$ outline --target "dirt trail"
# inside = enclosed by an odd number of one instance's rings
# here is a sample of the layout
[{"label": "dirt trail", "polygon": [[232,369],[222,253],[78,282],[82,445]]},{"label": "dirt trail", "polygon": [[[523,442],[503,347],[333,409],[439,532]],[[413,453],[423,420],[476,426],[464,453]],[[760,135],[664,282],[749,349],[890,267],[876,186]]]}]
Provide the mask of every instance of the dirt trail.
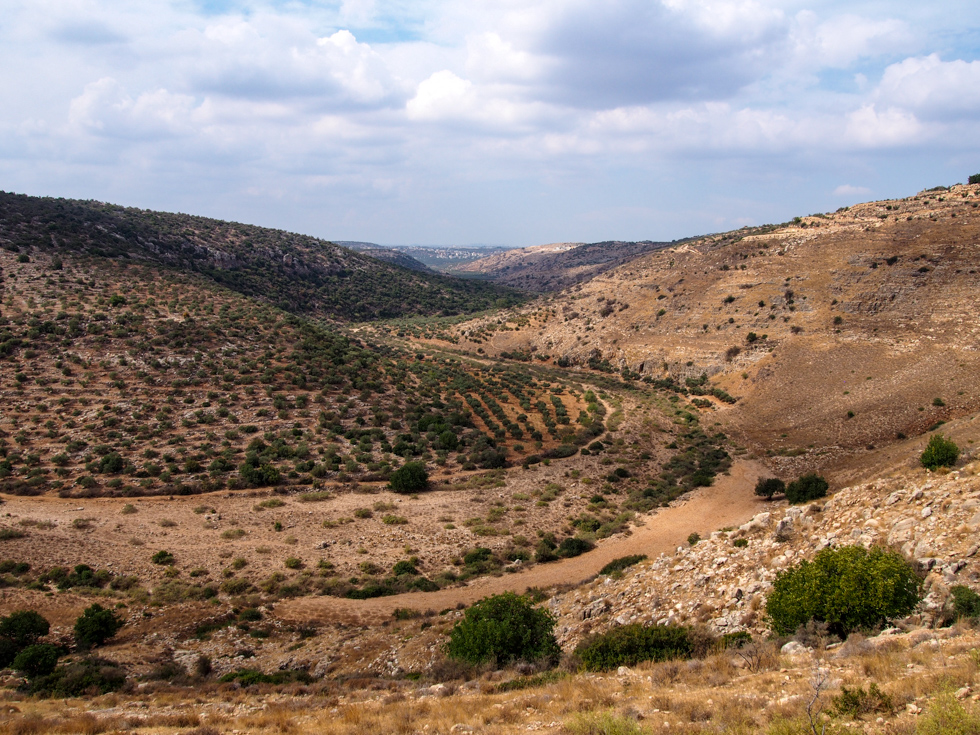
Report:
[{"label": "dirt trail", "polygon": [[742,524],[764,508],[766,503],[754,495],[754,485],[766,468],[755,462],[737,461],[728,475],[717,479],[714,486],[697,490],[675,505],[645,517],[643,526],[633,528],[631,535],[602,540],[592,552],[575,558],[532,567],[524,572],[496,577],[478,578],[465,587],[445,589],[428,593],[417,592],[366,600],[326,597],[300,598],[283,602],[276,606],[276,615],[286,620],[301,622],[332,621],[366,625],[389,619],[396,608],[407,608],[439,610],[454,607],[459,603],[470,604],[486,596],[507,591],[523,592],[530,587],[546,587],[559,583],[578,583],[594,575],[608,562],[625,555],[642,554],[654,558],[685,543],[690,533],[697,532],[703,536],[720,528]]}]

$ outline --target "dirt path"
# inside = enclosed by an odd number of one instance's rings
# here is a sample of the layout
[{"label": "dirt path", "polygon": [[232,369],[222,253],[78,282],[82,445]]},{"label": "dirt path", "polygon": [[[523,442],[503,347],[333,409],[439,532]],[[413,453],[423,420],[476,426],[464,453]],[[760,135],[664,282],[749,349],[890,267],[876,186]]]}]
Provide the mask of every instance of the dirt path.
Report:
[{"label": "dirt path", "polygon": [[740,461],[734,464],[729,475],[719,478],[713,487],[699,489],[677,504],[645,517],[643,526],[633,528],[631,535],[602,540],[592,552],[569,560],[534,566],[522,573],[476,579],[467,586],[427,593],[417,592],[366,600],[327,597],[299,598],[276,605],[277,617],[296,622],[332,621],[366,625],[389,619],[396,608],[407,608],[439,610],[454,607],[459,603],[470,604],[486,596],[507,591],[523,592],[530,587],[546,587],[559,583],[578,583],[594,575],[608,562],[626,555],[645,554],[651,558],[673,551],[677,546],[685,544],[690,533],[696,532],[704,536],[723,527],[740,525],[765,508],[765,502],[754,496],[754,485],[765,469],[759,463]]}]

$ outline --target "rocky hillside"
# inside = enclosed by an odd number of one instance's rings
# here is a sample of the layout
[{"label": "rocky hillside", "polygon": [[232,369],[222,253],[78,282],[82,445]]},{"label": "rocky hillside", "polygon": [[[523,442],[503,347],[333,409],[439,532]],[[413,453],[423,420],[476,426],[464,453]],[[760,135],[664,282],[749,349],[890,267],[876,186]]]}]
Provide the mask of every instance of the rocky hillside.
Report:
[{"label": "rocky hillside", "polygon": [[921,470],[898,471],[889,476],[844,489],[824,501],[796,507],[777,502],[742,526],[718,531],[692,545],[678,547],[675,553],[635,565],[619,579],[602,575],[590,584],[550,599],[549,608],[559,617],[562,642],[570,648],[590,633],[633,622],[649,624],[704,624],[719,634],[744,629],[756,635],[765,635],[764,603],[776,574],[801,560],[810,558],[822,548],[854,544],[887,546],[913,560],[925,576],[925,596],[919,610],[899,624],[903,628],[931,627],[949,620],[949,588],[954,585],[977,587],[980,581],[980,463],[974,462],[946,475]]},{"label": "rocky hillside", "polygon": [[178,272],[200,274],[217,284],[291,312],[359,321],[413,315],[448,315],[473,312],[522,300],[514,290],[483,282],[459,279],[408,268],[409,261],[389,263],[316,238],[277,230],[192,216],[121,207],[100,202],[31,197],[0,192],[0,247],[15,253],[43,252],[52,256],[88,256],[169,268]]},{"label": "rocky hillside", "polygon": [[670,243],[644,241],[638,242],[607,241],[595,243],[555,243],[508,251],[477,260],[457,270],[461,274],[473,274],[522,290],[541,293],[553,292],[588,280],[648,253],[667,247]]},{"label": "rocky hillside", "polygon": [[482,319],[457,326],[462,345],[496,354],[537,354],[573,366],[626,373],[639,380],[708,381],[705,389],[720,388],[738,399],[733,406],[707,396],[700,410],[714,414],[760,453],[795,460],[792,468],[861,466],[869,447],[882,447],[980,409],[980,397],[975,390],[980,339],[976,321],[976,295],[980,282],[976,261],[980,230],[980,185],[928,191],[903,199],[862,204],[833,213],[803,217],[783,226],[731,232],[661,249],[564,291],[509,320]]}]

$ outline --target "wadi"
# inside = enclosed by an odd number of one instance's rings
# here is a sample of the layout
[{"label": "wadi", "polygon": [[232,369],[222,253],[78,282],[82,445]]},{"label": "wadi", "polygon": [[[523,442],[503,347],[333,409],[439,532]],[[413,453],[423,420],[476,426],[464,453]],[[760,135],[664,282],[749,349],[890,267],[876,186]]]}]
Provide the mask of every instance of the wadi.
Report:
[{"label": "wadi", "polygon": [[979,183],[945,186],[773,224],[666,241],[558,243],[489,254],[350,247],[287,231],[95,202],[0,193],[0,661],[0,733],[460,733],[923,733],[980,733],[980,464]]}]

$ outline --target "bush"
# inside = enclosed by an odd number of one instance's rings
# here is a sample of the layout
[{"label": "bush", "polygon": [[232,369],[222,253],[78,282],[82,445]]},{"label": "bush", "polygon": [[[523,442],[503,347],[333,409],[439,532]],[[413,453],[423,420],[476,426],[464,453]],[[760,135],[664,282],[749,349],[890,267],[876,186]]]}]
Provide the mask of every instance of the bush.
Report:
[{"label": "bush", "polygon": [[557,556],[561,558],[569,558],[577,556],[592,550],[595,545],[586,539],[575,537],[569,537],[562,540],[556,551]]},{"label": "bush", "polygon": [[169,566],[175,564],[175,557],[168,551],[164,550],[160,550],[151,557],[151,561],[156,564]]},{"label": "bush", "polygon": [[833,704],[837,714],[846,717],[855,717],[875,713],[891,713],[894,709],[890,696],[881,691],[877,684],[872,681],[867,692],[861,687],[852,690],[842,685],[840,695],[833,697]]},{"label": "bush", "polygon": [[969,184],[980,184],[980,173],[969,176],[968,181]]},{"label": "bush", "polygon": [[0,618],[0,637],[11,641],[18,651],[36,643],[42,637],[48,634],[50,627],[49,622],[37,612],[29,610],[20,610],[12,613],[8,616]]},{"label": "bush", "polygon": [[836,549],[825,549],[817,554],[812,562],[805,561],[777,575],[766,604],[766,615],[773,632],[787,636],[811,620],[826,623],[830,632],[843,638],[856,629],[871,629],[885,623],[888,619],[908,615],[916,607],[921,595],[921,583],[910,564],[899,555],[880,548],[866,549],[860,546],[849,546]]},{"label": "bush", "polygon": [[786,492],[786,486],[783,480],[776,478],[760,478],[755,487],[755,495],[769,499],[771,499],[774,495]]},{"label": "bush", "polygon": [[940,467],[952,467],[955,463],[959,456],[959,449],[957,445],[939,434],[931,436],[926,448],[920,456],[920,464],[927,469],[934,470]]},{"label": "bush", "polygon": [[60,649],[56,646],[51,644],[36,644],[27,647],[17,654],[12,663],[12,668],[22,673],[30,679],[50,674],[55,670],[60,653]]},{"label": "bush", "polygon": [[980,617],[980,595],[970,588],[964,585],[957,585],[950,588],[954,605],[954,609],[958,617],[975,618]]},{"label": "bush", "polygon": [[786,499],[793,504],[797,504],[824,497],[827,493],[829,486],[826,480],[820,476],[814,473],[810,473],[795,480],[787,485],[785,491]]},{"label": "bush", "polygon": [[389,482],[389,488],[395,493],[408,494],[428,489],[428,473],[423,462],[407,462],[392,473]]},{"label": "bush", "polygon": [[647,559],[646,554],[640,554],[636,555],[631,555],[617,558],[607,564],[599,571],[598,575],[609,575],[627,568]]},{"label": "bush", "polygon": [[499,664],[521,660],[530,662],[545,659],[556,660],[560,652],[553,630],[556,620],[546,611],[534,608],[528,599],[510,592],[488,597],[476,603],[465,612],[464,618],[455,625],[451,632],[447,648],[448,655],[452,658],[474,664],[495,661]]},{"label": "bush", "polygon": [[82,615],[76,621],[74,627],[74,635],[76,644],[80,649],[85,650],[104,644],[106,640],[114,636],[124,623],[113,611],[104,608],[98,604],[94,604],[84,610]]},{"label": "bush", "polygon": [[96,693],[102,694],[121,689],[126,682],[126,673],[118,664],[104,659],[96,658],[89,658],[56,668],[52,673],[32,680],[29,689],[29,693],[44,696],[64,698],[71,697],[86,696]]},{"label": "bush", "polygon": [[584,641],[575,650],[585,668],[590,671],[604,671],[623,666],[632,666],[644,661],[664,661],[672,659],[691,657],[695,651],[689,628],[681,626],[645,626],[638,624],[631,624],[611,629],[605,633]]}]

